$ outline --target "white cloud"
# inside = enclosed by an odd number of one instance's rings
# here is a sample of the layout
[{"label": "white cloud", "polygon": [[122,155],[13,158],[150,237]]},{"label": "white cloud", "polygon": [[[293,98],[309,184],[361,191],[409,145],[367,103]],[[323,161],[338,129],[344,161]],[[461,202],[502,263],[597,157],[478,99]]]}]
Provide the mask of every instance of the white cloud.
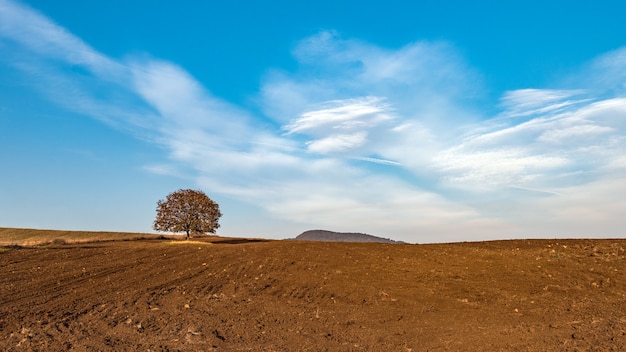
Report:
[{"label": "white cloud", "polygon": [[625,128],[623,121],[626,116],[626,105],[622,98],[587,102],[556,110],[536,108],[551,104],[554,100],[569,96],[568,92],[548,90],[545,94],[539,90],[529,91],[525,90],[519,94],[510,91],[504,98],[518,97],[517,102],[530,107],[529,119],[516,124],[504,125],[500,124],[491,130],[479,129],[476,133],[466,136],[462,142],[447,149],[438,154],[436,161],[446,185],[474,190],[499,191],[504,187],[511,186],[553,190],[566,185],[582,185],[605,176],[597,171],[609,163],[626,148],[624,136]]},{"label": "white cloud", "polygon": [[544,131],[537,141],[556,144],[573,143],[581,142],[581,139],[589,139],[602,138],[602,136],[616,131],[615,129],[610,127],[589,124],[585,125],[580,125]]},{"label": "white cloud", "polygon": [[356,132],[358,133],[350,134],[334,135],[324,138],[308,142],[308,150],[311,152],[325,154],[333,152],[340,152],[361,146],[367,142],[367,134],[364,132]]},{"label": "white cloud", "polygon": [[576,79],[590,81],[596,90],[601,91],[613,90],[618,94],[624,94],[626,91],[626,46],[600,56],[591,62],[588,69],[582,72],[581,77],[576,77]]},{"label": "white cloud", "polygon": [[520,90],[510,91],[505,93],[502,99],[502,106],[506,109],[502,116],[505,117],[520,117],[532,115],[551,113],[558,111],[576,104],[587,102],[588,99],[571,100],[570,98],[586,93],[582,90],[564,90],[542,89],[522,89]]},{"label": "white cloud", "polygon": [[271,118],[283,124],[288,124],[308,112],[319,110],[318,103],[342,101],[348,104],[364,97],[375,97],[392,109],[393,113],[408,119],[426,120],[433,123],[444,120],[464,121],[476,119],[474,115],[463,109],[456,99],[463,100],[481,93],[480,76],[466,66],[449,44],[438,42],[415,42],[395,50],[383,48],[357,40],[340,38],[337,33],[326,31],[302,40],[294,51],[294,55],[300,63],[299,70],[295,72],[274,71],[264,80],[261,90],[262,107]]},{"label": "white cloud", "polygon": [[293,51],[301,65],[298,71],[290,73],[275,71],[265,80],[261,94],[264,111],[272,118],[283,125],[285,130],[310,151],[329,153],[335,152],[349,159],[368,157],[385,160],[410,168],[411,172],[421,173],[428,168],[434,153],[440,148],[442,138],[461,134],[465,123],[477,121],[477,117],[457,101],[477,94],[481,90],[478,75],[467,67],[447,43],[413,42],[397,50],[385,49],[361,41],[341,38],[337,33],[326,31],[305,39]]},{"label": "white cloud", "polygon": [[303,134],[311,138],[306,143],[308,152],[324,154],[345,152],[365,145],[368,141],[369,132],[379,127],[383,123],[393,119],[392,108],[380,98],[370,96],[369,97],[323,102],[321,107],[304,113],[283,128],[289,134]]},{"label": "white cloud", "polygon": [[473,190],[495,190],[512,185],[522,185],[533,184],[553,170],[568,166],[568,160],[564,158],[550,155],[532,155],[521,149],[491,149],[483,151],[466,151],[461,148],[440,153],[436,161],[443,176],[444,185],[455,187],[466,187]]},{"label": "white cloud", "polygon": [[378,158],[370,157],[354,157],[354,160],[360,160],[383,165],[398,166],[403,166],[399,162],[391,160]]},{"label": "white cloud", "polygon": [[383,121],[392,119],[389,106],[383,102],[383,99],[375,97],[365,97],[363,98],[358,98],[326,102],[323,103],[326,107],[302,113],[299,117],[284,127],[287,133],[296,133],[309,132],[325,128],[344,130],[351,130],[372,127]]},{"label": "white cloud", "polygon": [[75,36],[49,19],[26,6],[10,0],[2,0],[0,4],[0,32],[4,38],[11,40],[39,55],[71,64],[83,66],[105,80],[112,80],[118,78],[123,67],[114,61],[99,53]]}]

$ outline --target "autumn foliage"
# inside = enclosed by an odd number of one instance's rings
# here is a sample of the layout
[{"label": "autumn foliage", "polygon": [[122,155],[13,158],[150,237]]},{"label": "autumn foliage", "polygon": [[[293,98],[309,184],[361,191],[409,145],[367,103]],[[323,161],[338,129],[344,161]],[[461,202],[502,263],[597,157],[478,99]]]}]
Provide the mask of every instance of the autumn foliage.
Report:
[{"label": "autumn foliage", "polygon": [[154,230],[158,231],[181,232],[185,232],[188,239],[190,234],[203,233],[214,233],[219,226],[218,221],[222,214],[219,209],[219,205],[208,197],[204,192],[197,190],[185,189],[181,189],[168,195],[165,200],[159,200],[157,203],[157,214],[153,226]]}]

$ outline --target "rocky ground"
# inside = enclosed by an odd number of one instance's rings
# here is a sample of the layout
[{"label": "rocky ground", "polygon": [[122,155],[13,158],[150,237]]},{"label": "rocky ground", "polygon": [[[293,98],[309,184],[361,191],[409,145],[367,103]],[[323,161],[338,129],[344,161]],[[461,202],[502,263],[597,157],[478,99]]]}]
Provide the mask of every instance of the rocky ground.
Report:
[{"label": "rocky ground", "polygon": [[240,240],[214,238],[188,241],[148,240],[0,248],[0,351],[443,351],[626,351],[626,240],[543,240],[423,245]]}]

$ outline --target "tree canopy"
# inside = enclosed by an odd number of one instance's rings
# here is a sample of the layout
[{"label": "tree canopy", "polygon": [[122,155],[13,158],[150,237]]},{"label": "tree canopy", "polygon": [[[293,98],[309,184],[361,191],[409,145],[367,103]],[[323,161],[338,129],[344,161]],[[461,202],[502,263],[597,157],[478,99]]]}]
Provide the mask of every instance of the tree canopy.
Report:
[{"label": "tree canopy", "polygon": [[219,205],[208,197],[205,193],[199,190],[183,189],[168,194],[166,199],[157,201],[156,219],[152,225],[155,231],[185,232],[188,239],[192,233],[214,233],[219,226],[218,221],[222,214],[219,209]]}]

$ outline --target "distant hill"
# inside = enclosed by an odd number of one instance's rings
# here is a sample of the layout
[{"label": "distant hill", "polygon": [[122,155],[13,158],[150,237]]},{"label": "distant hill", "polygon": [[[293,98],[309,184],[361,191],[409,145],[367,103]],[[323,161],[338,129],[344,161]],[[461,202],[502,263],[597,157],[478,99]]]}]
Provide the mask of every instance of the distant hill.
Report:
[{"label": "distant hill", "polygon": [[400,244],[404,242],[394,241],[389,239],[383,238],[361,233],[345,233],[322,230],[310,230],[302,233],[295,238],[297,240],[314,241],[337,242],[374,242],[379,243]]}]

